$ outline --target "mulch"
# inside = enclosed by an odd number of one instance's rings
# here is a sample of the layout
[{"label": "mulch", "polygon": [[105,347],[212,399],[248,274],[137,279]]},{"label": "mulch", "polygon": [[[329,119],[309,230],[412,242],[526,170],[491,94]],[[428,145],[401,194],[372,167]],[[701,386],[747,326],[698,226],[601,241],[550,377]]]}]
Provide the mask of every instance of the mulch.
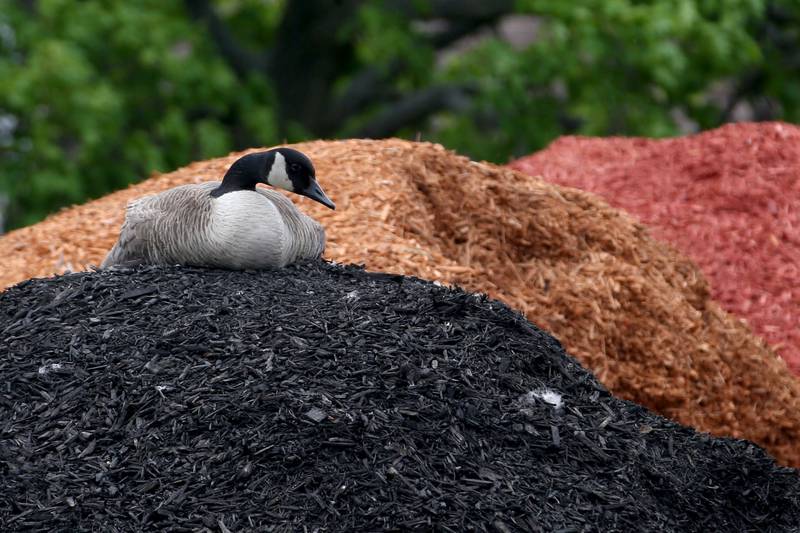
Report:
[{"label": "mulch", "polygon": [[766,123],[733,124],[696,135],[672,139],[602,138],[563,137],[542,151],[512,163],[512,167],[562,185],[580,188],[600,195],[612,205],[629,211],[652,229],[654,236],[672,244],[696,262],[710,280],[713,296],[726,310],[746,320],[756,333],[764,337],[787,362],[796,375],[800,374],[800,127],[791,124]]},{"label": "mulch", "polygon": [[301,531],[434,530],[443,531],[788,531],[800,527],[800,472],[781,466],[751,442],[709,436],[670,421],[633,403],[615,398],[550,336],[501,303],[426,281],[320,262],[274,271],[247,272],[158,267],[82,273],[27,281],[0,294],[0,425],[0,527],[4,530],[42,530]]},{"label": "mulch", "polygon": [[[288,196],[325,226],[328,238],[325,257],[343,263],[363,263],[370,270],[411,275],[484,292],[518,310],[553,335],[614,394],[643,405],[669,418],[715,435],[745,438],[761,445],[785,465],[800,467],[800,383],[776,354],[740,320],[724,312],[712,298],[702,272],[689,259],[654,238],[628,214],[612,207],[596,196],[494,165],[470,161],[435,144],[392,140],[317,141],[293,145],[313,158],[320,182],[337,205],[335,212],[297,195]],[[219,179],[240,153],[197,163],[59,213],[42,222],[0,237],[0,287],[32,277],[85,269],[99,263],[116,240],[127,201],[182,184]]]}]

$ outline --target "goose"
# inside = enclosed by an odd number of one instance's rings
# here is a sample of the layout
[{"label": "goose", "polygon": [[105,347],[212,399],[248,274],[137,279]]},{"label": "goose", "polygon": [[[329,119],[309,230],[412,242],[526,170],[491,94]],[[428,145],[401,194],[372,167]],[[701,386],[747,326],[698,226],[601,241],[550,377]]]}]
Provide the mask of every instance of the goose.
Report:
[{"label": "goose", "polygon": [[122,265],[129,266],[138,264],[207,266],[238,270],[283,267],[289,264],[320,257],[325,247],[325,231],[318,222],[298,210],[288,198],[275,190],[255,187],[259,182],[308,197],[334,210],[335,206],[318,184],[312,162],[306,155],[296,150],[284,147],[242,156],[232,164],[221,181],[185,185],[134,200],[128,204],[118,239],[101,264],[101,269]]}]

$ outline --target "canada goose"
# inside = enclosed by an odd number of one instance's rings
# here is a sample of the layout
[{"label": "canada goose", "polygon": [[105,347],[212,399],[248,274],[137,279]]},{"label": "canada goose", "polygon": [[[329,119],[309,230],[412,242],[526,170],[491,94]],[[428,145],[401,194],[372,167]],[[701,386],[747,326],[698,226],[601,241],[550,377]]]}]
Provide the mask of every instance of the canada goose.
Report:
[{"label": "canada goose", "polygon": [[314,167],[309,158],[300,152],[286,147],[245,155],[232,164],[222,181],[180,186],[155,195],[145,196],[129,203],[118,240],[103,261],[101,268],[117,265],[152,264],[179,264],[239,269],[281,267],[294,262],[320,257],[325,247],[325,231],[319,223],[299,211],[289,199],[274,190],[256,188],[256,183],[263,183],[308,197],[332,209],[336,207],[316,182]]}]

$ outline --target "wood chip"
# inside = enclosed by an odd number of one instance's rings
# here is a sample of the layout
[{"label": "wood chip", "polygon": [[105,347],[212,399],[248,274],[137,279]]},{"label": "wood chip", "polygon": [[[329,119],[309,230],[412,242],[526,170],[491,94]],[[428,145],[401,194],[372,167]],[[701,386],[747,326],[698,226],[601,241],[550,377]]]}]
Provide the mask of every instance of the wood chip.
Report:
[{"label": "wood chip", "polygon": [[[314,159],[321,184],[337,204],[336,212],[293,194],[288,196],[325,225],[329,239],[325,257],[344,263],[365,264],[369,269],[411,275],[486,293],[525,313],[534,322],[552,333],[615,393],[683,423],[714,434],[747,438],[766,448],[783,463],[800,467],[800,384],[767,346],[736,318],[725,313],[711,300],[708,284],[694,263],[651,237],[645,228],[592,194],[550,184],[539,179],[489,164],[473,163],[436,145],[395,140],[314,141],[295,145]],[[219,179],[240,153],[195,164],[171,173],[156,176],[130,188],[54,215],[41,223],[0,237],[0,286],[63,271],[67,262],[80,269],[99,263],[116,238],[127,200],[185,183]],[[141,303],[159,301],[160,293],[150,293],[130,300]],[[191,350],[176,344],[179,354]],[[204,342],[184,341],[202,348]],[[430,355],[439,359],[443,348]]]},{"label": "wood chip", "polygon": [[[568,354],[555,339],[497,301],[415,279],[371,273],[320,261],[275,271],[245,272],[176,267],[146,267],[75,274],[23,283],[0,294],[0,405],[3,409],[0,451],[0,531],[148,530],[203,531],[586,531],[788,531],[796,529],[800,508],[800,477],[797,471],[777,466],[770,456],[748,441],[716,438],[679,425],[630,402],[615,398]],[[561,395],[563,409],[530,397],[543,391]],[[125,298],[132,287],[155,287],[147,297]],[[142,371],[157,356],[159,373]],[[62,364],[60,371],[39,373],[40,367]],[[201,354],[185,345],[205,346]],[[59,294],[71,295],[52,306]]]}]

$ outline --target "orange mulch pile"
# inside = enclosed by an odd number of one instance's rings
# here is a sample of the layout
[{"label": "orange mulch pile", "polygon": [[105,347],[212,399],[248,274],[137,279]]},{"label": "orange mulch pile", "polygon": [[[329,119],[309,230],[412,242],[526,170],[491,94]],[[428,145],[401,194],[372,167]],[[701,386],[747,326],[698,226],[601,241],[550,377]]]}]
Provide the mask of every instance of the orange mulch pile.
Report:
[{"label": "orange mulch pile", "polygon": [[[617,395],[641,403],[673,419],[711,433],[747,438],[762,445],[783,463],[800,467],[800,380],[793,379],[785,364],[741,323],[710,300],[707,283],[692,262],[650,237],[647,230],[625,213],[612,208],[592,194],[557,186],[506,168],[470,161],[436,145],[395,140],[377,141],[354,140],[330,142],[319,141],[295,145],[313,158],[322,185],[338,206],[334,212],[301,197],[292,198],[325,225],[329,238],[326,256],[339,262],[364,263],[371,269],[415,275],[486,292],[525,312],[531,321],[552,332]],[[115,239],[127,200],[184,183],[219,179],[238,154],[195,164],[53,216],[43,222],[0,237],[0,285],[6,286],[26,278],[98,264]]]},{"label": "orange mulch pile", "polygon": [[785,360],[796,374],[800,375],[800,127],[783,123],[745,123],[729,125],[693,136],[664,140],[563,137],[539,153],[512,163],[512,167],[561,185],[575,187],[601,195],[613,206],[625,209],[650,227],[654,236],[674,245],[697,263],[711,282],[713,298],[728,311],[747,320],[756,333],[764,337]]}]

